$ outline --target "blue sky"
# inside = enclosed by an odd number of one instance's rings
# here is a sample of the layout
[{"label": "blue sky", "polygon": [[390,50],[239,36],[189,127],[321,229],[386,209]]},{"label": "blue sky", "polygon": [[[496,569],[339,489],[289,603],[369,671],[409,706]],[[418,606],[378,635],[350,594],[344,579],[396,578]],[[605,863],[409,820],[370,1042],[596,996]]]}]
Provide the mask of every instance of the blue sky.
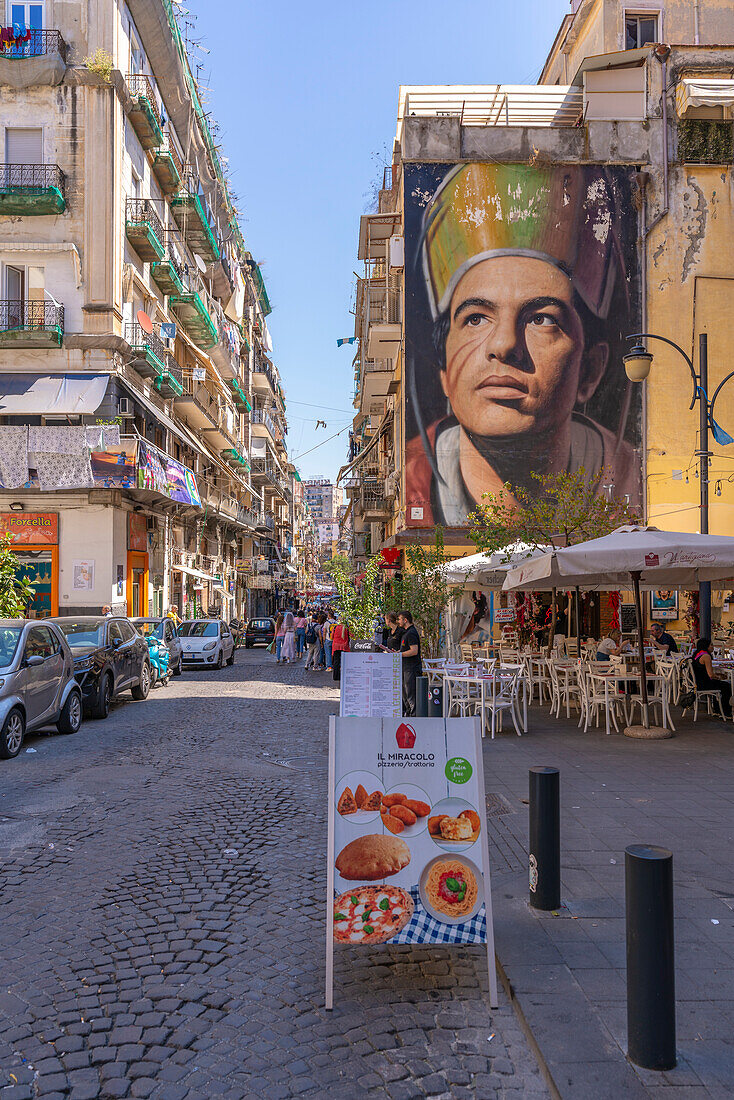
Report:
[{"label": "blue sky", "polygon": [[[209,55],[192,48],[192,63],[201,62],[200,81],[210,89],[207,106],[221,127],[219,139],[229,163],[246,241],[262,267],[273,309],[269,323],[288,402],[289,450],[304,477],[320,474],[333,478],[345,458],[348,431],[329,442],[324,441],[352,422],[353,347],[336,348],[336,338],[354,334],[350,311],[355,270],[359,215],[367,209],[373,189],[391,155],[399,84],[470,83],[534,83],[563,16],[570,9],[566,0],[451,0],[343,2],[328,0],[309,5],[286,0],[255,4],[218,0],[182,0],[190,15],[180,15],[181,25],[197,16],[188,38],[199,40]],[[316,427],[316,419],[325,420],[328,428]]]}]

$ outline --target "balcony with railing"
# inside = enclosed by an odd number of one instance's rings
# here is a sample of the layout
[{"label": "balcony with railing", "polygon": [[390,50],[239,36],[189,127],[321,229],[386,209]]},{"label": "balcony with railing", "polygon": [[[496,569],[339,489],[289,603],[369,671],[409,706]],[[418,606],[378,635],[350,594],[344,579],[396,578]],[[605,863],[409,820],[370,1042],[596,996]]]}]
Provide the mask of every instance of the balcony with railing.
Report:
[{"label": "balcony with railing", "polygon": [[252,457],[251,468],[253,481],[263,483],[276,491],[284,500],[289,499],[291,492],[287,478],[276,464],[267,458],[259,457]]},{"label": "balcony with railing", "polygon": [[508,85],[458,86],[405,86],[401,88],[398,122],[398,141],[401,137],[405,121],[412,118],[456,118],[464,127],[516,127],[520,128],[549,127],[569,128],[579,125],[583,117],[583,88],[572,85]]},{"label": "balcony with railing", "polygon": [[163,399],[169,399],[179,397],[183,392],[183,370],[171,353],[165,351],[165,367],[155,379],[153,383],[154,388]]},{"label": "balcony with railing", "polygon": [[261,437],[267,433],[274,441],[279,443],[283,441],[284,434],[278,422],[278,418],[262,407],[256,404],[252,410],[250,418],[251,428],[255,436]]},{"label": "balcony with railing", "polygon": [[53,215],[63,213],[66,207],[64,189],[64,174],[58,165],[44,164],[0,164],[0,215]]},{"label": "balcony with railing", "polygon": [[176,411],[185,418],[192,427],[204,434],[220,447],[227,447],[233,442],[235,429],[234,414],[230,412],[229,424],[225,405],[207,387],[203,382],[194,379],[192,371],[188,370],[183,373],[182,392],[176,396],[175,405]]},{"label": "balcony with railing", "polygon": [[368,522],[388,518],[391,514],[391,509],[384,490],[384,483],[382,479],[365,478],[362,482],[361,489],[361,504],[364,517]]},{"label": "balcony with railing", "polygon": [[163,130],[153,76],[146,74],[129,74],[127,78],[127,88],[130,98],[130,105],[128,116],[143,148],[149,150],[159,147],[164,142]]},{"label": "balcony with railing", "polygon": [[16,90],[36,85],[59,85],[63,79],[66,69],[67,46],[59,30],[33,29],[13,21],[12,25],[0,27],[0,86],[9,86]]},{"label": "balcony with railing", "polygon": [[216,345],[219,339],[218,331],[200,294],[194,290],[189,292],[171,294],[169,304],[171,309],[176,315],[182,326],[196,345],[204,350],[208,350]]},{"label": "balcony with railing", "polygon": [[272,391],[273,394],[280,395],[280,389],[279,382],[269,362],[260,356],[256,356],[252,374],[252,388],[261,392],[267,392]]},{"label": "balcony with railing", "polygon": [[225,316],[224,312],[215,299],[211,299],[211,303],[213,315],[212,319],[216,327],[218,335],[217,343],[212,347],[210,353],[211,357],[226,380],[236,379],[241,374],[240,348],[241,342],[241,330],[237,324]]},{"label": "balcony with railing", "polygon": [[220,254],[218,245],[212,228],[206,201],[199,191],[199,182],[191,172],[185,172],[182,183],[178,191],[171,199],[172,214],[178,225],[186,242],[193,251],[211,263],[219,259]]},{"label": "balcony with railing", "polygon": [[42,300],[0,300],[0,348],[26,348],[37,349],[58,348],[62,344],[64,329],[64,307]]},{"label": "balcony with railing", "polygon": [[153,170],[164,193],[171,194],[175,192],[181,184],[184,173],[183,163],[171,138],[170,129],[163,132],[163,141],[155,150],[153,158]]},{"label": "balcony with railing", "polygon": [[151,277],[163,294],[174,295],[184,294],[188,288],[188,280],[183,264],[172,245],[172,234],[170,230],[166,233],[165,242],[165,252],[162,258],[151,263],[150,270]]},{"label": "balcony with railing", "polygon": [[131,349],[130,365],[144,378],[156,378],[166,370],[166,349],[163,343],[155,333],[148,333],[137,323],[127,323],[124,327],[124,337]]},{"label": "balcony with railing", "polygon": [[143,262],[160,261],[165,254],[165,229],[150,199],[127,199],[125,228],[127,238]]}]

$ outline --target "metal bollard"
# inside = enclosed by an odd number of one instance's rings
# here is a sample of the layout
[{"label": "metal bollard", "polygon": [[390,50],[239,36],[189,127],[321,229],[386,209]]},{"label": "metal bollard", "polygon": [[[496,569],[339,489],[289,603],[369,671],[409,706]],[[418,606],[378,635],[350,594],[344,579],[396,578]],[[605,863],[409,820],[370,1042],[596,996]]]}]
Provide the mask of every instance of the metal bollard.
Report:
[{"label": "metal bollard", "polygon": [[428,689],[428,711],[429,717],[439,718],[443,718],[443,688],[440,684]]},{"label": "metal bollard", "polygon": [[560,907],[560,824],[559,769],[551,767],[532,767],[529,772],[529,898],[531,907],[542,910],[554,910]]},{"label": "metal bollard", "polygon": [[674,970],[674,919],[672,853],[661,847],[636,844],[625,848],[628,1058],[634,1063],[644,1068],[655,1070],[669,1070],[676,1066],[675,981]]},{"label": "metal bollard", "polygon": [[415,717],[429,717],[428,700],[428,677],[419,675],[416,679],[416,704]]}]

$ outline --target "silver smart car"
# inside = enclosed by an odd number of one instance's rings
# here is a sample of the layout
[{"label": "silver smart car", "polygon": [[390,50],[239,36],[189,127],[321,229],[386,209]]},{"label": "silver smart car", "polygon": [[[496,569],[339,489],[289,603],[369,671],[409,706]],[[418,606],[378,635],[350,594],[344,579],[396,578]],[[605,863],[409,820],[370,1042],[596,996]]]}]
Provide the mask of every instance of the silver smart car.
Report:
[{"label": "silver smart car", "polygon": [[74,676],[73,659],[65,638],[53,623],[34,620],[0,619],[0,758],[8,759],[17,756],[21,748],[25,734],[55,724],[60,733],[71,734],[80,728],[83,714],[81,693]]}]

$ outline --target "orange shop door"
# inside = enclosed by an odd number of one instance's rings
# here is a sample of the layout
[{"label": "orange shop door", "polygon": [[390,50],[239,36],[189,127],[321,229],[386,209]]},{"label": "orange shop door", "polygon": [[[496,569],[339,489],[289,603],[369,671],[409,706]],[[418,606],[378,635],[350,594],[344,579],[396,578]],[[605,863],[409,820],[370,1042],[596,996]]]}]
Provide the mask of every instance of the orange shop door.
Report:
[{"label": "orange shop door", "polygon": [[148,613],[148,584],[149,576],[148,553],[128,552],[127,557],[127,611],[129,617],[145,617]]}]

